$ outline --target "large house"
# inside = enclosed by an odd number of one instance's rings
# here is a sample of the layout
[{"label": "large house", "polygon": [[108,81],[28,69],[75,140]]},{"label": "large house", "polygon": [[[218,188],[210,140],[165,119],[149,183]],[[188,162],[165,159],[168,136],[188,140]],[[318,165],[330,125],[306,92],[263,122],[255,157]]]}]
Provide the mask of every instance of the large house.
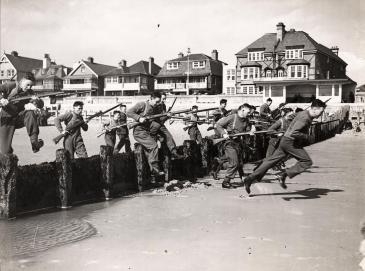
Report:
[{"label": "large house", "polygon": [[17,51],[12,51],[11,54],[3,53],[0,58],[0,84],[12,80],[20,80],[26,73],[31,72],[35,69],[41,68],[43,64],[42,60],[38,59],[28,58],[29,57],[20,56]]},{"label": "large house", "polygon": [[181,53],[178,54],[178,58],[172,59],[167,61],[157,76],[155,82],[155,90],[174,93],[175,94],[190,94],[197,93],[218,94],[222,92],[222,73],[224,62],[218,60],[218,54],[217,50],[213,50],[211,57],[204,54],[189,54],[185,56]]},{"label": "large house", "polygon": [[236,93],[236,67],[231,65],[228,65],[223,67],[223,89],[222,93],[226,95],[235,95]]},{"label": "large house", "polygon": [[303,31],[297,31],[293,29],[286,31],[284,23],[277,23],[277,33],[269,33],[264,35],[240,51],[236,54],[237,60],[237,66],[236,93],[251,96],[261,96],[265,99],[271,97],[274,103],[287,102],[309,102],[315,97],[324,100],[331,98],[331,102],[352,102],[354,90],[356,83],[346,76],[346,68],[347,64],[338,56],[339,47],[333,47],[330,49],[314,40],[310,35]]},{"label": "large house", "polygon": [[50,60],[49,54],[45,54],[43,59],[43,63],[42,67],[33,70],[35,78],[35,84],[32,89],[39,92],[61,91],[63,88],[63,80],[67,75],[67,74],[71,72],[71,68],[67,67],[63,65],[58,65]]},{"label": "large house", "polygon": [[150,57],[148,62],[143,60],[136,63],[128,67],[127,68],[127,63],[124,59],[119,63],[119,67],[111,70],[103,75],[104,79],[104,95],[107,96],[118,96],[116,95],[126,96],[143,95],[152,93],[154,90],[154,79],[161,69],[162,68],[154,63],[154,58]]},{"label": "large house", "polygon": [[93,57],[90,57],[86,60],[82,60],[75,64],[71,72],[65,78],[63,82],[63,91],[68,92],[80,92],[84,95],[99,96],[104,96],[104,79],[103,75],[109,71],[116,68],[115,66],[111,66],[97,63],[95,63]]}]

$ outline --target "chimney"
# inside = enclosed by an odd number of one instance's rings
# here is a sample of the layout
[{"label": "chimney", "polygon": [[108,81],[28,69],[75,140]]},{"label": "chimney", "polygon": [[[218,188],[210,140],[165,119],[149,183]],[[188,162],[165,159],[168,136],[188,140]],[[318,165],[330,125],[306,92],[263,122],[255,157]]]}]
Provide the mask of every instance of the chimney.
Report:
[{"label": "chimney", "polygon": [[12,50],[11,55],[17,57],[18,56],[18,52],[17,51],[13,51]]},{"label": "chimney", "polygon": [[276,27],[277,27],[277,41],[282,41],[284,37],[286,31],[285,30],[285,25],[281,22],[279,22]]},{"label": "chimney", "polygon": [[178,58],[180,58],[184,57],[184,55],[181,51],[178,55]]},{"label": "chimney", "polygon": [[49,68],[51,63],[51,58],[50,60],[49,54],[44,54],[43,63],[43,64],[42,68],[45,69]]},{"label": "chimney", "polygon": [[149,70],[148,70],[151,75],[152,73],[152,69],[154,61],[154,58],[153,57],[149,57]]},{"label": "chimney", "polygon": [[211,57],[212,55],[212,59],[217,60],[218,60],[218,52],[215,48],[212,52]]},{"label": "chimney", "polygon": [[334,54],[338,55],[339,50],[338,46],[333,46],[332,48],[331,46],[331,50]]},{"label": "chimney", "polygon": [[94,63],[94,58],[92,57],[88,57],[87,60],[88,62],[93,63]]},{"label": "chimney", "polygon": [[119,67],[126,67],[127,65],[127,61],[123,59],[118,63],[119,65]]}]

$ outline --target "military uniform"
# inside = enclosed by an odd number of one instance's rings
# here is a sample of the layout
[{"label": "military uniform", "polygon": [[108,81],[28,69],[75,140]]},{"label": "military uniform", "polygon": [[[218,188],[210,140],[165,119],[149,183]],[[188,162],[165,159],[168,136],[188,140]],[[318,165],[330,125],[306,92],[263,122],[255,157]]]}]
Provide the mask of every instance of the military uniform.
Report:
[{"label": "military uniform", "polygon": [[286,175],[290,178],[292,178],[297,175],[309,168],[312,164],[312,161],[307,152],[302,148],[308,144],[309,135],[308,134],[310,126],[312,122],[312,118],[309,114],[309,111],[305,110],[306,111],[299,112],[294,119],[290,124],[287,130],[282,138],[278,147],[272,155],[264,160],[260,167],[247,177],[247,182],[249,185],[255,180],[259,181],[265,175],[268,170],[281,161],[285,159],[289,155],[293,157],[297,160],[297,163],[291,167],[285,170]]},{"label": "military uniform", "polygon": [[[224,142],[224,159],[228,159],[228,164],[226,172],[225,180],[229,181],[230,179],[234,178],[236,172],[238,171],[241,178],[243,177],[242,158],[241,160],[242,145],[241,141],[238,137],[237,139],[229,139]],[[249,122],[247,118],[240,118],[237,114],[233,114],[223,118],[218,121],[217,126],[217,130],[221,136],[225,133],[224,129],[226,129],[229,134],[234,134],[239,133],[246,132],[249,127]]]},{"label": "military uniform", "polygon": [[[20,101],[15,103],[9,102],[9,104],[0,108],[0,153],[5,154],[9,154],[13,153],[12,144],[13,137],[16,129],[26,127],[27,132],[32,146],[33,152],[37,152],[42,145],[43,147],[43,142],[40,144],[41,140],[38,140],[39,130],[37,115],[35,112],[36,107],[32,106],[27,108],[28,101]],[[16,83],[8,83],[6,84],[0,85],[0,99],[9,99],[16,98],[21,96],[33,94],[32,90],[25,92],[16,85]]]},{"label": "military uniform", "polygon": [[[158,146],[156,136],[151,135],[150,131],[151,127],[151,122],[147,121],[144,123],[142,123],[134,127],[133,131],[133,135],[136,141],[142,145],[145,149],[147,154],[148,161],[151,171],[159,172],[158,161]],[[149,115],[153,115],[155,111],[154,107],[151,106],[148,101],[144,102],[140,102],[136,104],[127,111],[127,117],[134,119],[137,123],[141,117],[145,117]]]},{"label": "military uniform", "polygon": [[271,111],[269,105],[267,103],[263,103],[265,104],[261,105],[260,110],[260,117],[264,119],[270,119],[270,117]]},{"label": "military uniform", "polygon": [[[128,126],[123,126],[116,129],[106,132],[104,137],[106,145],[113,147],[113,153],[116,154],[121,150],[124,145],[126,153],[131,151],[129,136],[129,131],[127,127]],[[122,113],[121,114],[122,116],[120,120],[115,121],[117,120],[112,119],[109,123],[104,123],[104,128],[112,128],[126,123],[126,114]],[[116,145],[116,139],[117,135],[119,139],[119,141]]]},{"label": "military uniform", "polygon": [[[196,122],[190,123],[192,122],[188,122],[188,132],[190,139],[195,141],[199,144],[201,144],[202,140],[202,136],[200,131],[198,127],[198,123]],[[195,114],[191,113],[190,115],[189,113],[189,119],[193,121],[199,121],[199,116]]]},{"label": "military uniform", "polygon": [[55,126],[61,134],[63,132],[63,128],[60,122],[64,122],[66,126],[65,130],[70,132],[64,138],[64,143],[63,141],[64,148],[69,154],[71,158],[74,158],[74,154],[76,153],[78,157],[83,158],[89,157],[88,156],[81,133],[81,127],[84,131],[88,131],[88,125],[85,123],[80,127],[74,129],[70,131],[68,128],[79,122],[83,122],[83,117],[74,113],[74,112],[69,111],[60,115],[54,119]]}]

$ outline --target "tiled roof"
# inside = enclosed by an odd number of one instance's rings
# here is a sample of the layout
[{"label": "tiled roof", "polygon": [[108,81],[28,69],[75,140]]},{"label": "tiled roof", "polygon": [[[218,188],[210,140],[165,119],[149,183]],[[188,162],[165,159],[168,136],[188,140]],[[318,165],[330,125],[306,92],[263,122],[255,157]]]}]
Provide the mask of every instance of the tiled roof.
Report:
[{"label": "tiled roof", "polygon": [[[208,56],[204,54],[190,54],[189,57],[190,68],[189,71],[189,76],[196,76],[211,75],[209,74],[215,75],[222,76],[223,64],[226,64],[219,60],[215,60]],[[187,73],[187,56],[184,57],[173,59],[166,62],[161,70],[157,76],[158,77],[176,77],[187,76],[186,71]],[[206,65],[205,68],[193,69],[191,67],[193,61],[202,61],[206,61]],[[178,69],[170,70],[167,69],[167,62],[179,62],[180,64]]]},{"label": "tiled roof", "polygon": [[304,59],[297,59],[293,60],[286,64],[289,65],[296,65],[303,64],[310,65],[310,62]]},{"label": "tiled roof", "polygon": [[99,76],[104,74],[111,70],[116,68],[115,66],[111,66],[98,63],[86,61],[84,60],[82,61],[94,72]]},{"label": "tiled roof", "polygon": [[43,61],[38,59],[36,59],[20,56],[14,56],[10,54],[5,54],[8,59],[17,71],[26,72],[30,72],[34,69],[42,67],[43,63]]},{"label": "tiled roof", "polygon": [[158,74],[161,69],[161,67],[154,63],[152,65],[152,74],[149,73],[149,62],[145,61],[142,60],[134,64],[129,67],[119,67],[112,70],[104,74],[103,76],[114,76],[121,75],[134,74],[138,74],[153,75],[154,76]]},{"label": "tiled roof", "polygon": [[255,61],[248,61],[244,63],[240,66],[243,67],[256,67],[254,66],[258,67],[261,67],[262,65]]},{"label": "tiled roof", "polygon": [[250,49],[261,48],[266,52],[276,52],[285,51],[288,47],[293,46],[297,46],[301,45],[304,50],[317,50],[332,57],[337,60],[341,62],[346,64],[342,59],[332,52],[332,50],[321,44],[316,42],[310,35],[303,31],[289,31],[284,34],[283,41],[277,42],[277,33],[269,33],[264,35],[245,48],[239,51],[236,55],[242,55],[248,52]]}]

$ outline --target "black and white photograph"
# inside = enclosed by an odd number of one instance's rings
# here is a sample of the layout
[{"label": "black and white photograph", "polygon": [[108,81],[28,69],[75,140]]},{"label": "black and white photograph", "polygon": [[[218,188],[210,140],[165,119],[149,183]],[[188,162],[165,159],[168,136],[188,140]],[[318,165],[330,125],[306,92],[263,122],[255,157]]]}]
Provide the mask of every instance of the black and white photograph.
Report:
[{"label": "black and white photograph", "polygon": [[235,271],[365,271],[365,0],[92,0],[0,0],[0,271]]}]

